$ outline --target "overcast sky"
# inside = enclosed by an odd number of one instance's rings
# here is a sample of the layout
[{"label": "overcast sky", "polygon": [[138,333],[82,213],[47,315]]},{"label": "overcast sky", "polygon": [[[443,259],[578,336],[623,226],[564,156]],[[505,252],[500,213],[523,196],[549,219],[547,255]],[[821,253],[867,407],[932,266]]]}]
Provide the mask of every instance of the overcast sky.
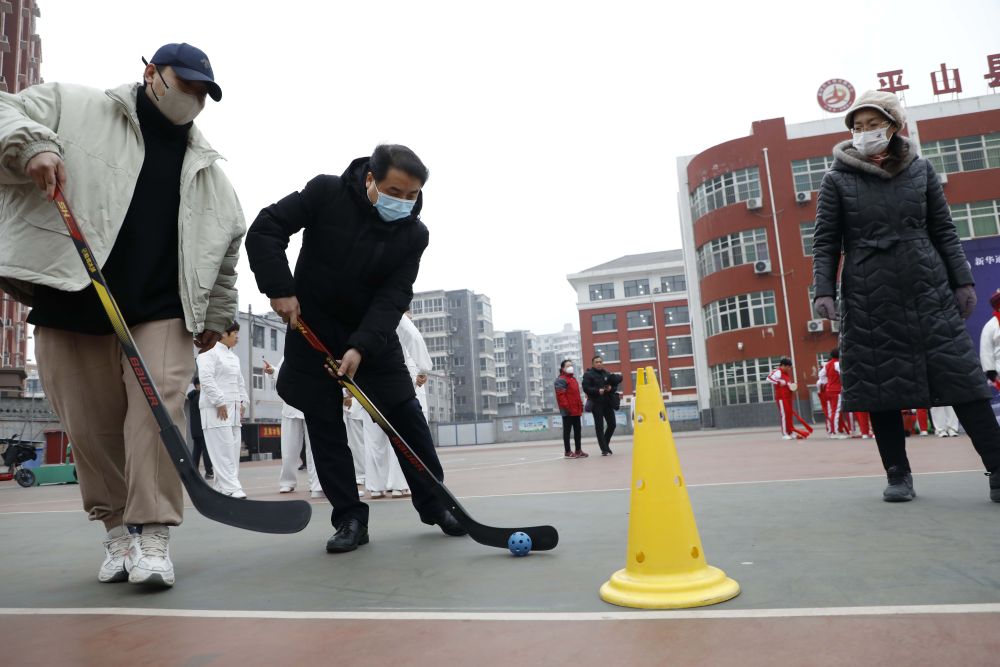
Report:
[{"label": "overcast sky", "polygon": [[[186,41],[206,50],[225,96],[219,105],[210,101],[197,123],[226,161],[222,165],[239,193],[249,225],[262,207],[299,188],[317,173],[340,174],[352,158],[369,154],[378,142],[404,143],[414,149],[431,169],[422,217],[432,232],[416,290],[467,288],[491,297],[495,328],[553,332],[569,321],[578,326],[575,295],[564,276],[624,255],[680,247],[675,159],[749,133],[753,120],[784,116],[790,123],[824,118],[815,93],[826,78],[846,78],[859,92],[877,86],[876,72],[903,68],[909,105],[933,102],[929,73],[943,62],[960,69],[967,97],[986,93],[987,54],[1000,53],[1000,3],[996,0],[937,2],[706,2],[684,3],[613,1],[406,2],[228,1],[40,0],[44,79],[108,87],[141,79],[142,64],[163,42]],[[244,257],[239,280],[241,309],[268,310],[268,299],[259,294]]]}]

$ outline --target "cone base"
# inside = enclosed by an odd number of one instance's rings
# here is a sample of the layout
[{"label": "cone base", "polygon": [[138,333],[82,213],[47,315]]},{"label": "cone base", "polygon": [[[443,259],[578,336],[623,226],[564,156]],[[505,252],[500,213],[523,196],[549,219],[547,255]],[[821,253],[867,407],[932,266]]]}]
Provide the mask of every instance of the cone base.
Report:
[{"label": "cone base", "polygon": [[675,609],[705,606],[720,603],[736,597],[740,592],[740,586],[720,569],[707,565],[703,569],[692,572],[668,575],[638,575],[623,569],[616,572],[600,589],[600,596],[605,602],[626,607],[650,609]]}]

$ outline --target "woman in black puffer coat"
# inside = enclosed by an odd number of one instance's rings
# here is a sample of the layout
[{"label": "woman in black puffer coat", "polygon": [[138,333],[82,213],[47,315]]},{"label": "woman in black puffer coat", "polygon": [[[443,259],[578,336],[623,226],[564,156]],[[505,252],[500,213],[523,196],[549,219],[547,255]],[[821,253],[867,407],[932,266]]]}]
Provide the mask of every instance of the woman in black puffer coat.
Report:
[{"label": "woman in black puffer coat", "polygon": [[907,501],[914,497],[900,409],[952,405],[990,474],[990,498],[1000,503],[1000,429],[988,401],[991,396],[972,341],[963,324],[975,305],[973,278],[950,214],[939,179],[930,163],[917,155],[917,146],[897,133],[906,121],[898,99],[891,93],[870,91],[861,96],[844,119],[854,138],[834,147],[835,164],[825,176],[819,192],[814,240],[814,304],[817,315],[833,320],[838,268],[842,251],[840,337],[844,410],[868,411],[889,482],[883,496],[886,501]]}]

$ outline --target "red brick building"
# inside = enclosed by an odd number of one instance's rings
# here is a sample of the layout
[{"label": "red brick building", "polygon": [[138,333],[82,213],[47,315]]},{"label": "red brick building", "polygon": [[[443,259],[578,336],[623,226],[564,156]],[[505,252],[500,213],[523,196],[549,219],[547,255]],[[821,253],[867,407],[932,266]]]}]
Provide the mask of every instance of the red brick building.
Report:
[{"label": "red brick building", "polygon": [[[705,422],[721,427],[776,423],[770,386],[763,379],[780,356],[793,356],[802,408],[807,414],[819,367],[837,343],[836,323],[816,318],[811,310],[812,234],[815,218],[815,195],[824,174],[832,164],[832,146],[850,137],[840,116],[835,118],[787,126],[782,118],[753,122],[750,136],[731,140],[678,160],[683,248],[688,280],[700,404]],[[942,176],[954,220],[963,239],[1000,234],[1000,94],[908,107],[907,133]]]},{"label": "red brick building", "polygon": [[622,388],[628,403],[635,388],[636,369],[650,366],[655,367],[669,409],[671,423],[697,422],[699,386],[697,382],[684,258],[681,250],[666,251],[625,256],[566,277],[577,292],[583,358],[578,362],[582,370],[590,367],[593,355],[602,355],[606,369],[624,375]]},{"label": "red brick building", "polygon": [[[0,90],[15,93],[33,84],[40,83],[41,41],[35,30],[35,20],[40,14],[37,4],[34,0],[0,1]],[[26,321],[28,309],[0,291],[0,393],[5,392],[20,394],[25,376],[28,334]]]}]

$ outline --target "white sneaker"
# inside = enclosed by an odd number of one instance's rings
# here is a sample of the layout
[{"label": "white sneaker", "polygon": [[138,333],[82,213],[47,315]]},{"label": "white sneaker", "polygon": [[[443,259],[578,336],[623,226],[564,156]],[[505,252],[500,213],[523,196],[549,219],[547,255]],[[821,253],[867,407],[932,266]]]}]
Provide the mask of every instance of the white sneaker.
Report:
[{"label": "white sneaker", "polygon": [[384,493],[383,491],[370,491],[369,494],[371,498],[383,498],[385,494]]},{"label": "white sneaker", "polygon": [[924,431],[922,431],[918,434],[922,437],[924,437],[928,436],[928,432]]},{"label": "white sneaker", "polygon": [[783,434],[782,439],[787,440],[791,440],[793,436],[789,435],[784,435]]},{"label": "white sneaker", "polygon": [[109,531],[103,543],[105,548],[106,555],[99,571],[99,581],[103,583],[116,583],[128,580],[129,574],[125,568],[125,558],[132,544],[132,536],[123,524]]},{"label": "white sneaker", "polygon": [[311,491],[311,498],[325,498],[325,493],[321,490],[317,490],[319,491]]},{"label": "white sneaker", "polygon": [[288,493],[294,492],[295,488],[296,487],[288,486],[281,486],[279,489],[279,493],[283,494]]},{"label": "white sneaker", "polygon": [[391,497],[396,498],[402,498],[404,494],[402,490],[397,489],[392,491],[391,496]]},{"label": "white sneaker", "polygon": [[364,487],[359,486],[358,489],[358,494],[359,498],[363,498],[365,495],[365,491]]},{"label": "white sneaker", "polygon": [[225,494],[234,498],[243,499],[247,498],[246,493],[241,489]]},{"label": "white sneaker", "polygon": [[142,527],[142,533],[133,535],[131,547],[125,559],[125,567],[128,571],[128,582],[135,584],[146,584],[167,587],[173,586],[175,582],[174,570],[169,555],[169,527],[159,524],[147,524]]}]

